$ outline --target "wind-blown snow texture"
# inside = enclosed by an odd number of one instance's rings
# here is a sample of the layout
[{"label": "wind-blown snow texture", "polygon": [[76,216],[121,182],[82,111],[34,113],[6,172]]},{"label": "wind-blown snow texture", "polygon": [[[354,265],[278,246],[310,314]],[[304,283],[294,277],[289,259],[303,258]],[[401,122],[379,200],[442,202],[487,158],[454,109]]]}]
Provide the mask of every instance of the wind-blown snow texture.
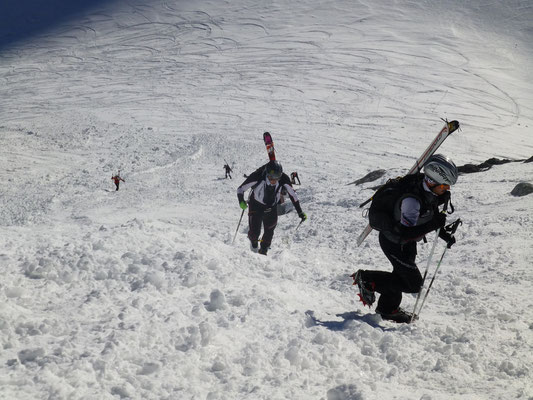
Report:
[{"label": "wind-blown snow texture", "polygon": [[[448,251],[419,321],[412,325],[396,325],[383,320],[358,302],[349,275],[359,268],[391,270],[374,233],[357,249],[354,240],[367,223],[357,205],[373,193],[367,188],[406,171],[442,126],[441,117],[460,120],[463,128],[440,148],[459,164],[480,162],[492,156],[518,159],[531,157],[533,117],[533,4],[529,1],[320,1],[304,0],[211,2],[135,0],[126,2],[102,2],[20,40],[8,41],[0,50],[0,266],[0,397],[7,399],[313,399],[342,400],[395,399],[532,399],[533,332],[532,281],[533,196],[514,197],[509,194],[517,183],[532,180],[532,164],[510,163],[483,173],[462,176],[452,192],[457,214],[464,222],[457,235],[458,243]],[[297,189],[309,218],[295,233],[298,219],[294,212],[281,216],[268,258],[249,252],[245,222],[231,245],[240,214],[235,191],[243,176],[268,160],[261,137],[266,129],[273,133],[277,155],[287,172],[298,171],[303,185]],[[389,172],[378,182],[357,186],[348,184],[379,167]],[[428,245],[419,245],[419,267],[424,270],[433,236]],[[119,168],[125,181],[117,193],[110,178]],[[234,180],[224,180],[224,159],[233,164]],[[412,309],[415,298],[405,295],[403,305]],[[445,250],[439,242],[435,259]]]}]

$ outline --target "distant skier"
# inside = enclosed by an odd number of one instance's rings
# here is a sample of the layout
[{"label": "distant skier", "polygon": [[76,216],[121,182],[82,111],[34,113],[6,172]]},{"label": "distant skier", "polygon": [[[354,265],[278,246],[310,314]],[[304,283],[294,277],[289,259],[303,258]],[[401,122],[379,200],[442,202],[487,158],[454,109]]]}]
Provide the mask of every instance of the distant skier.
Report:
[{"label": "distant skier", "polygon": [[[249,207],[249,228],[248,237],[250,241],[252,251],[265,255],[270,247],[278,219],[277,206],[280,200],[282,188],[286,190],[302,222],[307,219],[306,214],[302,211],[298,197],[291,184],[288,176],[283,173],[281,164],[277,161],[271,161],[248,176],[246,180],[238,187],[237,192],[238,200],[241,208],[245,210]],[[251,188],[251,194],[248,203],[244,200],[244,193]],[[259,239],[262,224],[264,229],[259,248]]]},{"label": "distant skier", "polygon": [[291,182],[293,185],[296,184],[296,180],[298,181],[297,185],[301,185],[301,183],[297,172],[295,171],[296,172],[292,172],[290,176],[291,180]]},{"label": "distant skier", "polygon": [[125,180],[124,179],[120,177],[120,171],[115,175],[110,178],[114,181],[116,187],[116,191],[118,191],[119,190],[120,182],[125,182]]},{"label": "distant skier", "polygon": [[[381,293],[375,313],[380,314],[383,319],[406,323],[410,323],[412,315],[399,307],[402,300],[402,293],[417,293],[421,290],[422,282],[422,277],[415,262],[417,251],[417,241],[421,240],[426,234],[443,227],[446,220],[446,214],[439,211],[439,206],[449,201],[450,197],[449,188],[457,182],[458,174],[456,166],[450,159],[438,153],[430,157],[425,165],[423,174],[409,175],[411,183],[406,192],[398,198],[390,198],[385,205],[391,210],[389,214],[383,214],[383,219],[391,218],[391,229],[383,229],[379,234],[379,241],[381,248],[393,267],[393,272],[359,270],[352,275],[354,282],[359,288],[361,301],[370,306],[375,302],[375,292]],[[455,243],[455,238],[442,228],[439,237],[447,242],[449,248]]]},{"label": "distant skier", "polygon": [[231,168],[228,164],[225,164],[223,168],[225,169],[225,179],[227,179],[229,177],[231,180],[232,178],[230,174],[232,172],[233,172]]}]

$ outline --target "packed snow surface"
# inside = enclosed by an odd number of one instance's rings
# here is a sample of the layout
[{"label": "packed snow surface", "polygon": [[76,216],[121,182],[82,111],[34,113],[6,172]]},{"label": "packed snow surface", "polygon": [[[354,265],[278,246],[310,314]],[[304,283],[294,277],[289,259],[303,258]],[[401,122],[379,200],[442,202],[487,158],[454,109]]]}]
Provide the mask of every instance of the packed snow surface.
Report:
[{"label": "packed snow surface", "polygon": [[[181,0],[133,0],[126,2],[100,1],[18,39],[3,28],[0,52],[0,266],[0,399],[313,399],[336,400],[402,399],[436,400],[533,399],[533,289],[533,196],[514,197],[509,194],[518,183],[533,181],[533,164],[519,162],[496,166],[486,172],[462,175],[452,191],[456,212],[449,219],[462,218],[455,245],[447,251],[418,322],[407,326],[387,322],[359,302],[349,275],[359,269],[392,270],[380,248],[374,231],[359,248],[353,243],[367,223],[358,205],[373,194],[371,187],[406,172],[444,124],[440,118],[460,121],[462,127],[439,149],[460,165],[498,157],[520,160],[533,156],[533,3],[524,0],[490,1],[426,0],[411,2],[356,0],[197,1]],[[235,192],[244,177],[268,160],[261,134],[268,129],[273,135],[277,156],[287,173],[298,171],[302,184],[296,188],[309,219],[296,230],[299,220],[293,211],[281,216],[268,257],[249,251],[246,217],[233,240],[241,213]],[[11,27],[39,23],[39,12],[12,15]],[[348,184],[379,168],[388,172],[377,181],[356,186]],[[418,267],[424,272],[434,236],[428,235],[429,244],[419,244]],[[430,277],[446,245],[441,240],[430,265]],[[125,181],[117,192],[110,178],[120,170]],[[224,162],[233,165],[233,179],[224,179]],[[416,298],[405,294],[402,305],[411,310]]]}]

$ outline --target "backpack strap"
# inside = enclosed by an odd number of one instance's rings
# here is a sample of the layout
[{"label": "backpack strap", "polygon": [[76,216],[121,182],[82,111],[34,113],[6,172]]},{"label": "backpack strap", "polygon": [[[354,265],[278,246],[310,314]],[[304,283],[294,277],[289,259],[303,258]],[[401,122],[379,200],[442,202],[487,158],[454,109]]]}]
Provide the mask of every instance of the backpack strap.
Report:
[{"label": "backpack strap", "polygon": [[256,172],[259,172],[262,168],[262,172],[261,175],[256,184],[252,186],[250,194],[254,191],[261,182],[265,180],[266,176],[266,163],[265,165],[257,169]]}]

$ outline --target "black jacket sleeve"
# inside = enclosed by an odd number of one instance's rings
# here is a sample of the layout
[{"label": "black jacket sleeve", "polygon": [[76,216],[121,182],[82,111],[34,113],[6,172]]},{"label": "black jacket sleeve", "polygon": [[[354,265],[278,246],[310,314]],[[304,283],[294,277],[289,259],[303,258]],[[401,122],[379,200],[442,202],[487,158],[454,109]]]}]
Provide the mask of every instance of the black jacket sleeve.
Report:
[{"label": "black jacket sleeve", "polygon": [[442,213],[438,213],[432,220],[424,224],[416,226],[409,227],[399,224],[396,227],[397,232],[403,240],[409,241],[410,240],[414,240],[424,236],[428,233],[436,230],[444,226],[446,221],[446,215]]},{"label": "black jacket sleeve", "polygon": [[294,202],[293,204],[299,216],[303,213],[302,209],[300,205],[300,202],[298,201]]},{"label": "black jacket sleeve", "polygon": [[244,193],[250,188],[254,187],[255,183],[260,181],[263,177],[263,173],[266,166],[262,166],[255,171],[247,177],[243,183],[238,187],[237,192],[238,199],[239,203],[243,201],[244,201]]}]

